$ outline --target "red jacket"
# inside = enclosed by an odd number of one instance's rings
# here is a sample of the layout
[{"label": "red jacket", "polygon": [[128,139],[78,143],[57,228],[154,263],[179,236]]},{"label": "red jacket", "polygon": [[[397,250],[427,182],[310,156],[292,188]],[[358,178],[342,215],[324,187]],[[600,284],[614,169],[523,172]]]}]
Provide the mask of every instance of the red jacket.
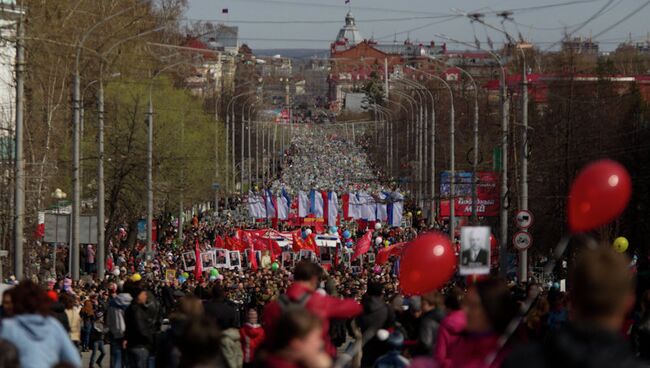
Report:
[{"label": "red jacket", "polygon": [[243,363],[251,363],[254,361],[255,353],[264,340],[265,336],[264,329],[259,325],[253,325],[247,322],[240,330],[240,340],[242,347],[243,357]]},{"label": "red jacket", "polygon": [[435,360],[439,363],[442,368],[451,367],[450,358],[450,351],[452,350],[459,340],[462,332],[466,326],[466,314],[461,310],[457,310],[449,313],[442,321],[439,328],[435,346],[433,351]]},{"label": "red jacket", "polygon": [[[313,292],[306,287],[297,283],[293,283],[287,290],[286,294],[291,301],[298,301],[306,292],[311,294],[305,306],[309,311],[320,317],[323,323],[323,339],[325,343],[325,349],[331,356],[335,356],[337,350],[332,344],[329,337],[329,320],[333,318],[342,319],[349,319],[361,314],[363,309],[359,303],[352,299],[341,299]],[[281,315],[282,311],[277,301],[273,301],[265,307],[263,315],[263,325],[267,338],[273,338],[273,333],[276,328],[275,324]]]}]

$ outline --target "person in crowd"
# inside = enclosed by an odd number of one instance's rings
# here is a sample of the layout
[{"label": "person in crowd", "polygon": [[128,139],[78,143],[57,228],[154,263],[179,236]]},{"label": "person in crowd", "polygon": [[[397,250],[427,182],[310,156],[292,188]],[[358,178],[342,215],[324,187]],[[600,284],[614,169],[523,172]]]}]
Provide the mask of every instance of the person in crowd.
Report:
[{"label": "person in crowd", "polygon": [[96,251],[91,243],[86,246],[86,252],[85,256],[86,262],[86,270],[87,274],[93,274],[95,271],[95,259]]},{"label": "person in crowd", "polygon": [[18,350],[21,368],[35,368],[50,367],[60,362],[66,362],[77,368],[81,365],[81,360],[77,350],[60,323],[50,315],[51,300],[47,296],[44,290],[30,280],[25,280],[13,289],[12,296],[14,317],[3,319],[0,326],[0,338],[12,343]]},{"label": "person in crowd", "polygon": [[71,294],[67,293],[62,293],[60,297],[61,301],[65,308],[65,312],[69,325],[69,335],[72,342],[79,348],[81,348],[81,336],[82,320],[80,314],[81,308],[77,305],[77,301],[75,296]]},{"label": "person in crowd", "polygon": [[566,297],[565,293],[560,291],[559,288],[553,287],[548,294],[548,301],[550,305],[550,310],[547,317],[547,327],[549,331],[557,331],[567,322],[568,318],[568,310],[566,306]]},{"label": "person in crowd", "polygon": [[0,368],[20,368],[21,366],[20,364],[19,353],[17,349],[13,344],[6,340],[0,339]]},{"label": "person in crowd", "polygon": [[127,350],[128,368],[147,368],[149,359],[153,345],[154,326],[149,316],[149,312],[147,309],[148,292],[138,284],[131,286],[131,292],[133,300],[125,312],[125,339],[123,345]]},{"label": "person in crowd", "polygon": [[181,353],[180,349],[181,341],[186,333],[186,330],[191,322],[204,318],[204,306],[200,299],[193,296],[185,296],[180,301],[178,310],[170,316],[170,328],[164,331],[158,342],[156,353],[156,368],[177,368],[181,366]]},{"label": "person in crowd", "polygon": [[240,338],[242,349],[244,367],[250,367],[254,362],[255,353],[265,339],[264,330],[260,324],[258,324],[258,312],[253,308],[249,308],[247,312],[247,320],[240,330]]},{"label": "person in crowd", "polygon": [[417,346],[414,352],[413,356],[422,355],[431,356],[438,336],[440,325],[445,316],[443,304],[443,296],[437,290],[423,295],[421,299],[421,317],[419,321],[419,330],[417,342]]},{"label": "person in crowd", "polygon": [[205,306],[205,312],[208,317],[214,318],[217,325],[222,331],[233,328],[238,330],[239,326],[239,319],[238,314],[231,302],[227,300],[226,291],[221,284],[217,283],[212,289],[212,298]]},{"label": "person in crowd", "polygon": [[51,315],[61,323],[61,324],[68,333],[70,332],[70,327],[69,323],[68,318],[65,312],[65,307],[59,299],[59,295],[56,291],[52,290],[48,290],[47,293],[48,297],[52,300],[51,309]]},{"label": "person in crowd", "polygon": [[81,346],[83,352],[89,351],[91,346],[90,345],[90,336],[95,318],[95,312],[92,299],[87,299],[83,302],[83,306],[80,311],[80,315],[82,320],[82,327],[81,336],[82,342]]},{"label": "person in crowd", "polygon": [[400,350],[403,346],[404,342],[404,338],[401,333],[396,331],[389,334],[387,339],[387,343],[390,347],[390,351],[383,355],[378,358],[373,366],[375,368],[404,368],[408,367],[410,363],[408,359],[403,356]]},{"label": "person in crowd", "polygon": [[106,322],[108,333],[108,338],[110,346],[110,368],[121,368],[126,365],[124,363],[126,356],[123,346],[124,337],[126,329],[125,316],[125,311],[131,303],[133,299],[131,295],[125,292],[117,293],[117,284],[111,290],[112,294],[109,298],[106,316]]},{"label": "person in crowd", "polygon": [[463,291],[457,287],[453,287],[445,293],[444,303],[447,314],[441,322],[439,327],[435,345],[433,351],[434,359],[439,362],[441,366],[449,365],[450,350],[453,348],[460,338],[461,334],[465,329],[467,321],[465,312],[461,308],[464,295]]},{"label": "person in crowd", "polygon": [[220,354],[221,349],[215,348],[219,346],[221,337],[218,328],[214,319],[205,316],[198,318],[191,318],[187,320],[187,324],[181,337],[178,341],[178,347],[180,351],[180,356],[179,367],[188,368],[221,368],[226,366]]},{"label": "person in crowd", "polygon": [[464,330],[457,342],[449,350],[448,360],[439,363],[441,367],[488,368],[500,367],[503,360],[507,354],[509,347],[501,348],[498,343],[499,336],[504,332],[512,319],[516,316],[517,306],[506,283],[503,279],[491,277],[480,281],[471,286],[463,302],[463,309],[468,319]]},{"label": "person in crowd", "polygon": [[384,302],[383,295],[384,292],[382,284],[376,281],[372,281],[368,283],[366,294],[362,298],[363,314],[356,318],[363,337],[363,347],[361,363],[362,367],[372,367],[377,358],[388,352],[391,348],[386,341],[381,341],[377,336],[377,332],[381,329],[388,329],[394,327],[395,321],[395,316],[393,310]]},{"label": "person in crowd", "polygon": [[[102,362],[105,356],[104,340],[106,327],[104,321],[104,313],[101,311],[97,311],[95,315],[92,326],[89,339],[92,352],[90,358],[90,367],[94,367],[93,362],[101,367],[102,366]],[[95,359],[97,352],[99,352],[99,356]]]},{"label": "person in crowd", "polygon": [[650,290],[646,290],[643,294],[639,304],[640,304],[640,313],[639,320],[633,327],[632,335],[633,343],[639,358],[646,362],[650,363]]},{"label": "person in crowd", "polygon": [[629,310],[633,307],[635,300],[634,288],[635,288],[634,276],[629,269],[629,260],[625,255],[615,252],[610,246],[604,245],[593,249],[584,249],[578,257],[570,275],[571,317],[568,323],[550,336],[542,343],[533,343],[525,345],[513,351],[503,364],[504,368],[519,367],[536,368],[549,367],[586,368],[607,367],[634,368],[648,366],[638,360],[628,344],[621,336],[621,327]]},{"label": "person in crowd", "polygon": [[0,312],[0,318],[7,318],[12,316],[13,314],[13,308],[12,289],[6,289],[2,295],[2,304]]},{"label": "person in crowd", "polygon": [[314,368],[326,368],[331,366],[331,357],[324,351],[323,330],[323,319],[304,308],[296,307],[290,311],[282,314],[278,318],[277,325],[281,326],[268,342],[266,349],[260,356],[261,366],[272,368],[297,368],[301,367]]},{"label": "person in crowd", "polygon": [[340,299],[320,294],[315,292],[319,284],[322,271],[319,265],[306,261],[300,261],[294,269],[294,282],[279,299],[268,304],[265,308],[263,316],[263,325],[267,339],[272,340],[275,333],[283,328],[277,322],[285,309],[294,305],[303,306],[322,319],[322,329],[326,350],[332,357],[336,352],[330,341],[328,333],[329,327],[329,319],[334,318],[354,318],[364,310],[358,302],[348,299]]}]

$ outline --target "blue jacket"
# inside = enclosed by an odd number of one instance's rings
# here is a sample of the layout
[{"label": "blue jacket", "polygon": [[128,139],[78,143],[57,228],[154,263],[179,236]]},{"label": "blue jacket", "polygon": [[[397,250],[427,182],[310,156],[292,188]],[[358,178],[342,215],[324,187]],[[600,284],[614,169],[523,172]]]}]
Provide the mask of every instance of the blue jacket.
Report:
[{"label": "blue jacket", "polygon": [[62,326],[55,318],[31,314],[29,315],[20,315],[2,320],[0,328],[0,337],[14,344],[19,352],[21,367],[26,368],[34,368],[51,367],[60,362],[66,362],[76,367],[81,367],[80,355]]}]

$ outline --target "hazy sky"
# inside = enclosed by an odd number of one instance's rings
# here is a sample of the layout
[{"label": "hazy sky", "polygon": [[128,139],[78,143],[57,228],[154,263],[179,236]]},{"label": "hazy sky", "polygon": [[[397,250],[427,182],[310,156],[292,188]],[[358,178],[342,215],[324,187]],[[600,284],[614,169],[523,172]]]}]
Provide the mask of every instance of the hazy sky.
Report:
[{"label": "hazy sky", "polygon": [[[504,40],[503,35],[480,24],[472,24],[464,17],[458,15],[463,12],[486,12],[485,21],[501,29],[501,19],[495,15],[498,10],[513,10],[514,23],[508,20],[504,25],[507,31],[514,36],[519,32],[527,39],[538,44],[542,50],[550,47],[561,38],[565,29],[570,33],[582,25],[574,36],[592,36],[601,43],[601,50],[611,50],[631,34],[633,40],[645,40],[650,28],[650,0],[391,0],[351,0],[348,6],[341,0],[189,0],[189,8],[186,14],[188,21],[206,20],[239,26],[240,42],[249,44],[253,49],[272,48],[328,48],[343,24],[345,15],[350,6],[362,36],[389,42],[396,38],[402,42],[408,35],[412,41],[427,42],[431,40],[444,42],[434,34],[440,33],[465,41],[473,41],[476,36],[484,44],[487,39],[486,32],[496,45]],[[229,14],[222,14],[222,8],[229,8]],[[565,6],[551,7],[555,4],[570,4]],[[463,46],[450,46],[457,49]]]}]

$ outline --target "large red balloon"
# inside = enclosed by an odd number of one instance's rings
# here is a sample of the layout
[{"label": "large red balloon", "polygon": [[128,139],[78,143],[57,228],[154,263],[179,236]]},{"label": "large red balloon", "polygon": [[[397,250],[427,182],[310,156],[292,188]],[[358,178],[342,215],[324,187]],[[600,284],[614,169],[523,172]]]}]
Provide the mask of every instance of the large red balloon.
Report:
[{"label": "large red balloon", "polygon": [[407,245],[401,257],[400,264],[399,278],[402,291],[407,295],[420,295],[434,290],[444,285],[451,277],[454,273],[457,262],[452,245],[448,236],[438,232],[431,232],[419,236]]},{"label": "large red balloon", "polygon": [[631,195],[631,179],[626,169],[620,163],[610,160],[601,160],[590,164],[581,171],[574,181],[570,192],[568,206],[568,220],[570,229],[572,233],[588,231],[608,223],[620,215],[626,207]]}]

